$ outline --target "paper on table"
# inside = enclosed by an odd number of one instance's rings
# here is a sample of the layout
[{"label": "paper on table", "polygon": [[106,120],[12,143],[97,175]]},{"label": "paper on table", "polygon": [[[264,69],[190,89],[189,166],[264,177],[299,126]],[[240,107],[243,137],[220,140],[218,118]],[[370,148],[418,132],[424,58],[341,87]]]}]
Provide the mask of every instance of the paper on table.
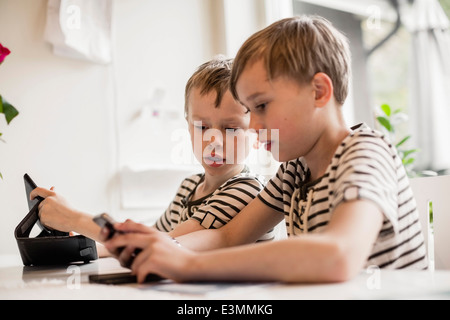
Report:
[{"label": "paper on table", "polygon": [[279,284],[275,282],[234,282],[214,282],[184,283],[181,284],[170,281],[166,281],[159,284],[148,285],[144,284],[140,286],[140,290],[153,290],[163,292],[181,294],[198,295],[209,296],[235,294],[237,293],[241,294],[250,291],[260,290],[263,287]]}]

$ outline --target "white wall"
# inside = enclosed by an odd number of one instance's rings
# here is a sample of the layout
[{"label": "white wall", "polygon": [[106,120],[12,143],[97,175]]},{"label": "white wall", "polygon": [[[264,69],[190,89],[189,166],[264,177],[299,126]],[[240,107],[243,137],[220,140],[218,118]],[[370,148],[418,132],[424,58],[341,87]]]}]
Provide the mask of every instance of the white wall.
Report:
[{"label": "white wall", "polygon": [[[0,0],[0,42],[12,51],[0,68],[0,91],[21,113],[8,125],[0,117],[0,130],[6,143],[0,142],[0,171],[4,177],[0,184],[0,254],[17,253],[17,247],[13,234],[14,228],[28,211],[22,177],[25,172],[29,173],[39,185],[46,187],[55,186],[75,207],[94,214],[103,211],[121,213],[117,180],[118,167],[130,160],[125,152],[133,117],[140,109],[154,88],[161,87],[166,91],[165,107],[182,111],[185,82],[197,66],[217,53],[215,49],[218,42],[212,39],[211,30],[216,30],[209,0],[174,0],[170,1],[144,0],[114,0],[113,19],[116,64],[107,66],[55,56],[50,47],[43,39],[47,2],[43,0]],[[156,136],[151,139],[166,144],[167,139]],[[116,140],[116,128],[121,129],[119,140]],[[116,151],[122,152],[116,158]]]}]

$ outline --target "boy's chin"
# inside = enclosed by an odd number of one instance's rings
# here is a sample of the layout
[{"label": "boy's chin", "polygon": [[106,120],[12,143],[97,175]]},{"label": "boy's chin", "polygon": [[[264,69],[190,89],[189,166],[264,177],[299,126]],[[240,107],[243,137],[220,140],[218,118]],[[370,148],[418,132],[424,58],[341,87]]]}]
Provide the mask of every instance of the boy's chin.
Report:
[{"label": "boy's chin", "polygon": [[204,162],[206,161],[202,162],[202,165],[205,170],[212,170],[225,169],[223,168],[227,167],[226,163],[222,162]]},{"label": "boy's chin", "polygon": [[210,173],[214,173],[219,175],[224,174],[228,172],[233,171],[238,169],[238,167],[242,169],[243,163],[242,165],[236,164],[223,163],[221,164],[218,163],[210,164],[203,162],[202,165],[205,171],[207,171]]}]

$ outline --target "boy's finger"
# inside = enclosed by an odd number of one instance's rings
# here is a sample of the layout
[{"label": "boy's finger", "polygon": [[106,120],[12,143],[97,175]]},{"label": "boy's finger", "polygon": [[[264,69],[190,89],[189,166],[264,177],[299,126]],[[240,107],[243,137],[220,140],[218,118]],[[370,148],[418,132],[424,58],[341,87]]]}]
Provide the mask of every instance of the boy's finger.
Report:
[{"label": "boy's finger", "polygon": [[31,191],[30,196],[30,200],[32,200],[38,196],[45,198],[49,196],[51,196],[55,194],[52,190],[50,190],[40,187],[38,187]]},{"label": "boy's finger", "polygon": [[131,220],[126,220],[126,221],[122,223],[118,223],[114,225],[115,229],[126,233],[128,232],[143,233],[152,233],[153,229],[139,223],[137,223]]},{"label": "boy's finger", "polygon": [[109,232],[108,228],[105,227],[100,229],[100,238],[101,242],[104,242],[108,240],[109,236]]},{"label": "boy's finger", "polygon": [[116,233],[112,238],[104,243],[105,247],[110,251],[114,251],[118,248],[128,246],[133,246],[137,248],[143,248],[149,243],[149,239],[144,234],[136,233],[128,233],[120,234]]},{"label": "boy's finger", "polygon": [[118,259],[120,261],[121,265],[129,268],[130,267],[132,262],[135,257],[136,248],[132,247],[133,246],[129,246],[125,248],[120,252]]},{"label": "boy's finger", "polygon": [[139,269],[139,268],[143,261],[144,261],[147,259],[149,252],[148,254],[149,249],[147,247],[146,249],[140,252],[133,260],[130,268],[134,274],[137,274],[137,272]]},{"label": "boy's finger", "polygon": [[151,249],[148,246],[146,249],[141,252],[136,256],[132,262],[131,269],[133,274],[138,275],[138,274],[141,270],[142,266],[146,264],[145,263],[149,257],[152,253]]}]

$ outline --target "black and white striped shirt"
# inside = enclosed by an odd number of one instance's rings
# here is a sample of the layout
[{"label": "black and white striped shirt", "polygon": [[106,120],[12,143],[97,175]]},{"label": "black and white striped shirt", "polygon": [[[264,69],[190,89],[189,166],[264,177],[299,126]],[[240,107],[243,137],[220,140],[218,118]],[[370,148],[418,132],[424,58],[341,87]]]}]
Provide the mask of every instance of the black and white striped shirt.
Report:
[{"label": "black and white striped shirt", "polygon": [[265,204],[278,211],[284,213],[288,235],[295,235],[307,232],[319,232],[326,227],[336,207],[342,202],[357,199],[367,199],[374,202],[384,214],[383,225],[370,254],[366,266],[374,265],[384,268],[396,269],[410,267],[420,269],[427,268],[426,251],[415,200],[403,165],[395,149],[382,134],[369,128],[363,123],[351,129],[355,130],[345,138],[337,149],[324,175],[315,181],[308,182],[309,171],[303,158],[283,163],[276,174],[267,184],[265,188],[258,196]]},{"label": "black and white striped shirt", "polygon": [[[164,213],[158,220],[154,226],[159,230],[165,232],[173,230],[176,226],[189,219],[195,219],[206,229],[214,229],[219,228],[226,224],[244,208],[264,187],[262,178],[256,176],[248,172],[247,168],[240,173],[234,176],[224,183],[211,194],[199,199],[192,201],[191,198],[197,187],[204,180],[204,173],[193,175],[183,180],[172,202]],[[257,241],[270,240],[274,239],[274,231],[272,229]]]}]

